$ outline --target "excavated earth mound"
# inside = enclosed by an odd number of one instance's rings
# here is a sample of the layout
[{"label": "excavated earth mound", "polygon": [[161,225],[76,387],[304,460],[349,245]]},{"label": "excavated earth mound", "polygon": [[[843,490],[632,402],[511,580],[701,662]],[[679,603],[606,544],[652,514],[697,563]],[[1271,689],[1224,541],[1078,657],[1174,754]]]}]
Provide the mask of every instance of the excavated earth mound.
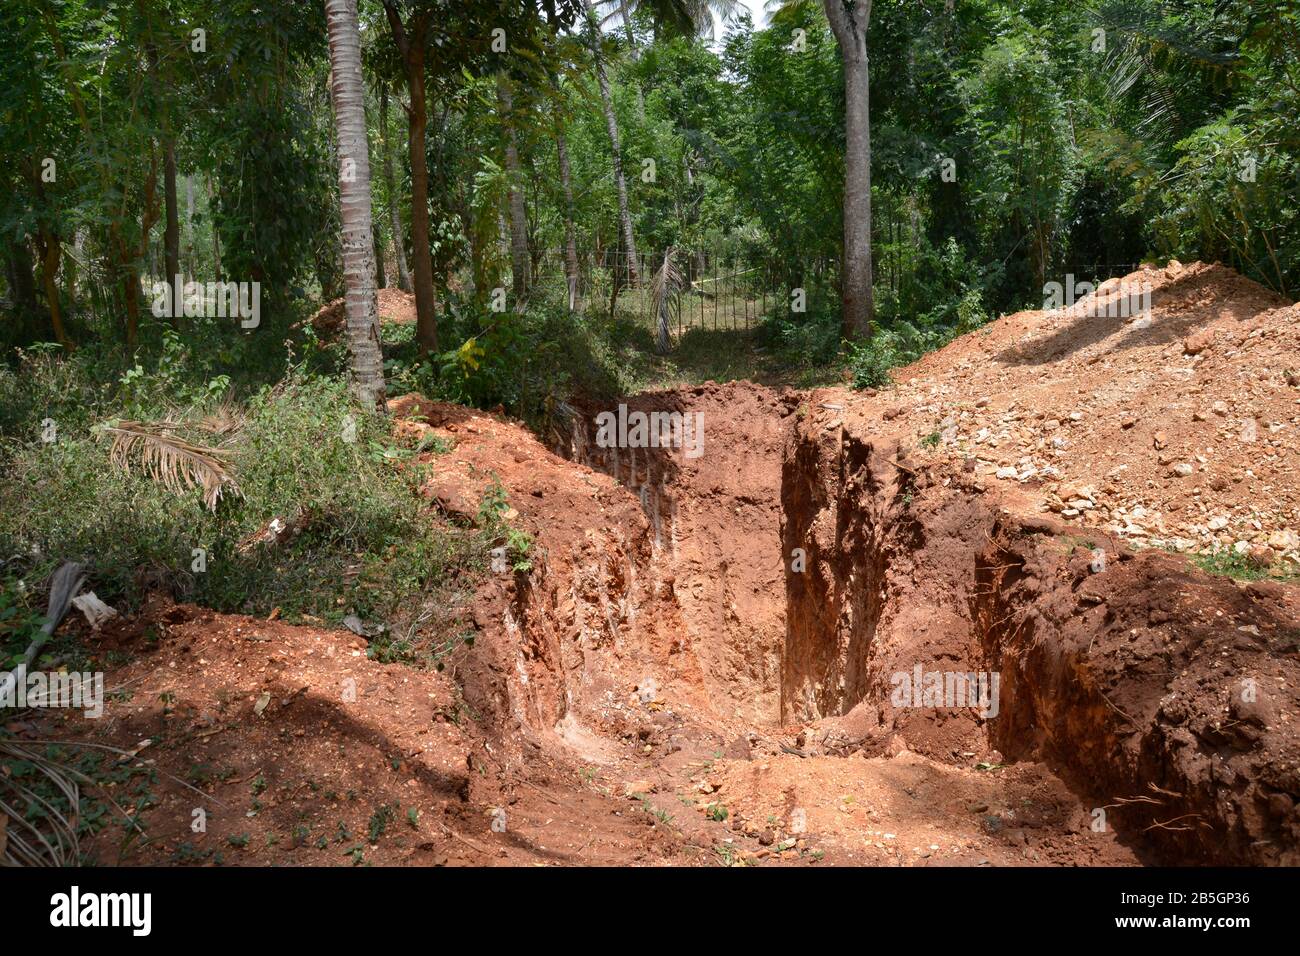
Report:
[{"label": "excavated earth mound", "polygon": [[[140,684],[132,704],[110,704],[102,735],[120,744],[168,721],[185,722],[185,745],[159,752],[160,765],[178,767],[214,749],[242,775],[262,772],[270,783],[270,805],[245,818],[247,785],[218,781],[207,791],[237,811],[235,827],[358,829],[374,803],[419,808],[411,832],[368,848],[382,862],[694,863],[881,865],[1134,864],[1142,863],[1300,864],[1300,590],[1289,582],[1296,560],[1296,310],[1220,266],[1143,269],[1081,304],[1003,318],[900,371],[893,387],[872,393],[775,391],[743,382],[647,393],[617,404],[582,404],[550,450],[517,422],[409,395],[390,402],[396,433],[411,444],[434,434],[452,449],[422,454],[424,496],[451,521],[479,521],[479,504],[498,482],[510,502],[507,520],[533,536],[526,569],[505,565],[478,587],[472,644],[441,674],[367,661],[357,637],[181,609],[153,610],[158,642],[114,677]],[[1181,553],[1225,551],[1258,580],[1206,574]],[[267,842],[253,862],[325,862]],[[154,854],[172,850],[187,836],[160,826]],[[1148,285],[1151,309],[1109,308]],[[353,679],[358,702],[340,703],[335,684]],[[187,807],[193,795],[167,787],[165,799]]]},{"label": "excavated earth mound", "polygon": [[[417,320],[414,295],[393,287],[377,289],[377,307],[381,323],[412,324]],[[341,297],[323,306],[306,321],[318,335],[328,339],[341,335],[346,324],[346,297]]]}]

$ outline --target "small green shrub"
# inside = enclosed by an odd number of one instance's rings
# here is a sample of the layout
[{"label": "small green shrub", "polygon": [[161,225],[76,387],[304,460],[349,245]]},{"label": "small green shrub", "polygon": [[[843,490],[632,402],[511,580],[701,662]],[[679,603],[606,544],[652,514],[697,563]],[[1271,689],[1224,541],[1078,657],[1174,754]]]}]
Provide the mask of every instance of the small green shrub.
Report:
[{"label": "small green shrub", "polygon": [[887,328],[873,330],[873,335],[864,343],[851,343],[849,347],[849,365],[853,379],[853,386],[859,389],[885,387],[893,382],[889,373],[892,368],[911,363],[930,351],[940,348],[956,336],[955,330],[942,328],[918,327],[906,322],[898,322]]}]

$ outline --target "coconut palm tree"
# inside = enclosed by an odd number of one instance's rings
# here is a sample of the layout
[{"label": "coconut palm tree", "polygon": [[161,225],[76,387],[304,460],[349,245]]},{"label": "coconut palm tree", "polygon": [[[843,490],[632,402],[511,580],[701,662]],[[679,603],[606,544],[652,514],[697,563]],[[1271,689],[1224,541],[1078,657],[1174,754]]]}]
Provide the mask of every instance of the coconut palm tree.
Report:
[{"label": "coconut palm tree", "polygon": [[630,215],[626,183],[623,170],[621,148],[617,120],[613,107],[609,84],[600,43],[601,35],[597,16],[593,0],[585,0],[589,31],[591,35],[594,61],[606,123],[611,142],[612,165],[618,200],[621,227],[627,260],[629,284],[638,285],[640,281],[636,250]]},{"label": "coconut palm tree", "polygon": [[340,211],[342,226],[342,252],[346,290],[346,325],[355,392],[366,407],[384,408],[385,390],[375,288],[370,176],[356,0],[325,0],[332,78],[331,91],[340,166]]},{"label": "coconut palm tree", "polygon": [[600,6],[608,11],[605,22],[617,17],[621,20],[635,55],[635,43],[631,28],[632,15],[645,10],[659,31],[671,36],[712,36],[714,28],[714,13],[724,22],[735,15],[743,8],[739,0],[600,0]]}]

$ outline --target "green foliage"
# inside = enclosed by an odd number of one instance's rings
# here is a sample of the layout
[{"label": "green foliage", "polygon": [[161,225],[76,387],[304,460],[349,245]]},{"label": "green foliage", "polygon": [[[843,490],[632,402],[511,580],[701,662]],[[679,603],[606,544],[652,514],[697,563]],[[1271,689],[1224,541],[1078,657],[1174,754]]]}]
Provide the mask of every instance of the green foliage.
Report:
[{"label": "green foliage", "polygon": [[385,804],[378,807],[371,816],[368,825],[368,842],[373,845],[377,843],[384,834],[399,808],[393,804]]},{"label": "green foliage", "polygon": [[633,387],[624,357],[623,331],[605,318],[570,313],[560,304],[544,299],[535,300],[525,313],[487,311],[468,300],[452,298],[441,325],[442,341],[454,344],[434,362],[419,360],[410,330],[389,332],[387,369],[392,393],[418,391],[435,398],[491,409],[497,405],[538,426],[544,423],[555,402],[576,392],[608,397],[629,392]]},{"label": "green foliage", "polygon": [[527,556],[533,542],[531,534],[509,526],[510,507],[505,489],[495,473],[478,507],[478,522],[488,540],[505,547],[507,559],[515,572],[527,572],[533,567]]},{"label": "green foliage", "polygon": [[22,661],[25,650],[37,637],[45,618],[35,605],[27,585],[14,576],[0,580],[0,671],[8,672]]},{"label": "green foliage", "polygon": [[956,330],[915,325],[901,321],[888,328],[874,329],[871,338],[864,343],[849,343],[849,364],[854,388],[881,388],[892,384],[891,369],[915,361],[928,352],[941,347],[954,337]]},{"label": "green foliage", "polygon": [[[389,622],[418,611],[409,607],[411,595],[450,587],[458,569],[484,568],[487,543],[472,534],[451,531],[421,512],[414,490],[421,475],[408,453],[392,447],[386,424],[351,406],[346,381],[294,371],[278,386],[263,389],[243,406],[244,425],[226,439],[242,496],[224,500],[215,514],[204,509],[196,493],[178,496],[139,474],[126,474],[109,464],[107,446],[95,438],[95,422],[120,414],[120,397],[137,395],[136,382],[114,389],[82,382],[71,393],[98,396],[94,403],[58,421],[57,441],[40,440],[40,417],[62,415],[31,402],[28,420],[12,425],[3,445],[4,469],[12,479],[0,484],[0,556],[16,555],[29,580],[39,580],[58,560],[77,557],[91,561],[96,592],[110,602],[134,602],[154,586],[219,609],[266,614],[278,606],[289,619],[305,614],[335,622],[348,613]],[[43,357],[30,365],[30,374],[0,379],[0,385],[16,388],[27,379],[39,398],[85,369],[68,362]],[[210,395],[189,406],[191,386],[180,380],[165,392],[166,374],[152,379],[146,392],[160,407],[188,407],[187,422],[214,408]],[[275,518],[301,529],[289,542],[271,547],[246,542]],[[195,442],[210,443],[214,438],[195,426],[181,432]],[[205,552],[206,570],[195,569],[195,548]]]},{"label": "green foliage", "polygon": [[763,336],[767,344],[775,350],[778,359],[783,366],[796,369],[814,368],[834,364],[840,349],[840,318],[837,310],[823,307],[798,316],[773,316],[763,326]]},{"label": "green foliage", "polygon": [[1207,573],[1229,577],[1237,580],[1250,581],[1273,578],[1293,580],[1297,575],[1289,569],[1277,564],[1270,566],[1268,562],[1261,563],[1255,560],[1248,554],[1239,553],[1231,548],[1224,548],[1192,557],[1192,563]]},{"label": "green foliage", "polygon": [[1295,185],[1300,181],[1300,152],[1289,152],[1272,137],[1271,123],[1262,128],[1253,124],[1248,113],[1235,110],[1202,127],[1176,145],[1180,156],[1168,175],[1178,188],[1161,194],[1155,228],[1164,249],[1177,256],[1192,257],[1207,255],[1238,264],[1242,271],[1280,292],[1290,294],[1300,273],[1300,206],[1296,201]]}]

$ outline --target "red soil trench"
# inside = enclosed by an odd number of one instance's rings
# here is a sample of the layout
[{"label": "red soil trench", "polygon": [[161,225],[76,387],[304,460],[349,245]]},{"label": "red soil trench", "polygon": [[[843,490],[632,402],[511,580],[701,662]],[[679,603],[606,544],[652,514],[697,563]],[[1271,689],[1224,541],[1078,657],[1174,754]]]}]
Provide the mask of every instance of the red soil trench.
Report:
[{"label": "red soil trench", "polygon": [[[430,505],[467,522],[493,476],[505,486],[517,526],[535,535],[530,571],[492,575],[463,611],[476,636],[440,674],[369,661],[353,635],[158,604],[94,640],[129,650],[133,660],[108,678],[134,690],[100,722],[69,721],[40,731],[131,746],[150,736],[161,740],[138,756],[164,772],[148,838],[124,862],[174,862],[182,848],[223,848],[223,863],[348,864],[358,843],[367,862],[402,864],[1095,865],[1300,863],[1300,743],[1296,740],[1300,588],[1268,579],[1245,583],[1205,573],[1137,533],[1176,519],[1196,536],[1216,509],[1227,509],[1251,549],[1289,561],[1295,391],[1274,360],[1297,347],[1294,310],[1216,266],[1159,271],[1151,327],[1041,312],[1007,317],[903,371],[895,388],[878,393],[775,391],[745,382],[674,390],[628,398],[628,411],[702,414],[705,442],[697,458],[669,448],[600,448],[595,419],[609,403],[576,408],[545,446],[517,422],[408,395],[391,403],[399,439],[415,442],[431,430],[455,444],[451,453],[425,455]],[[997,675],[996,709],[899,696],[900,676],[932,673]],[[1215,413],[1221,383],[1238,381],[1235,409],[1251,403],[1263,437],[1239,462]],[[366,823],[384,805],[407,811],[373,842]],[[197,764],[222,770],[190,791],[171,781]],[[210,801],[207,834],[190,832],[191,807]],[[1202,462],[1191,478],[1172,470],[1166,454]],[[1189,351],[1182,335],[1210,331],[1209,342]],[[109,863],[119,852],[107,833],[96,848]],[[352,680],[356,700],[339,700],[342,681]]]}]

